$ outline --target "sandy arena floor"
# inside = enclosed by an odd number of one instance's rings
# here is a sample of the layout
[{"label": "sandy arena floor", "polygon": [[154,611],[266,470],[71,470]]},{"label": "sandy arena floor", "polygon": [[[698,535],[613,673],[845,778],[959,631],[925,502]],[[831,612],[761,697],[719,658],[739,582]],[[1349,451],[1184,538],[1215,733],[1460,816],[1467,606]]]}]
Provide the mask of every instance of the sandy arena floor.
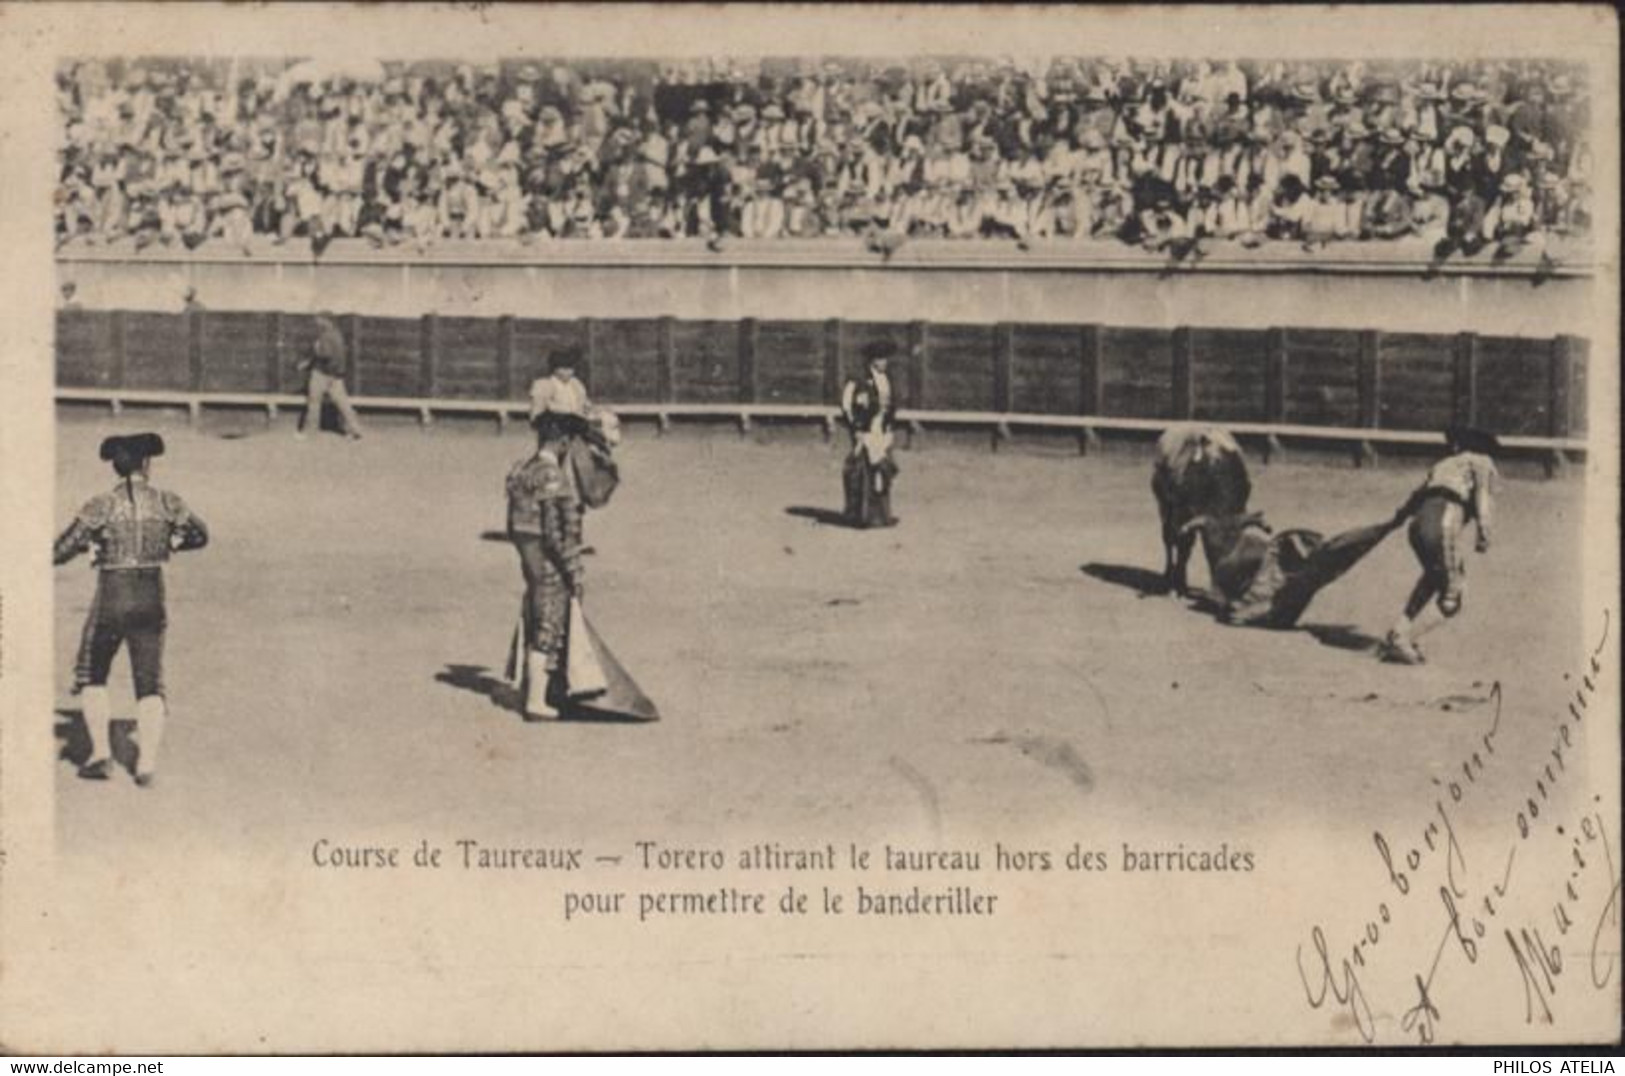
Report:
[{"label": "sandy arena floor", "polygon": [[[330,824],[356,832],[434,824],[438,832],[627,835],[658,819],[663,833],[778,835],[823,829],[857,837],[934,839],[1066,821],[1215,833],[1278,823],[1333,828],[1358,803],[1365,813],[1458,752],[1464,727],[1481,724],[1490,683],[1526,669],[1563,669],[1578,655],[1580,483],[1512,479],[1504,485],[1496,549],[1473,561],[1464,615],[1431,638],[1427,668],[1384,667],[1368,649],[1391,623],[1416,571],[1401,533],[1315,601],[1298,632],[1236,629],[1146,589],[1162,561],[1145,457],[1080,457],[1061,446],[1000,451],[934,440],[901,456],[897,530],[859,533],[819,521],[838,501],[839,449],[800,429],[744,440],[724,429],[631,430],[615,503],[589,516],[588,604],[597,627],[665,715],[659,724],[523,724],[496,683],[520,590],[516,556],[500,539],[503,475],[527,436],[478,428],[379,428],[357,445],[328,434],[303,443],[250,417],[211,417],[198,432],[173,423],[155,481],[182,494],[211,525],[214,544],[171,565],[167,678],[174,708],[158,787],[78,782],[67,760],[58,767],[60,850],[65,854],[166,841],[208,849],[293,843]],[[1276,523],[1334,531],[1384,518],[1415,483],[1421,466],[1372,469],[1254,462],[1255,502]],[[59,517],[111,482],[94,449],[103,434],[157,421],[137,414],[121,421],[69,416],[59,425]],[[66,688],[93,577],[84,560],[57,572],[59,724],[70,734],[77,704]],[[121,657],[114,688],[121,712],[128,708],[128,666]]]}]

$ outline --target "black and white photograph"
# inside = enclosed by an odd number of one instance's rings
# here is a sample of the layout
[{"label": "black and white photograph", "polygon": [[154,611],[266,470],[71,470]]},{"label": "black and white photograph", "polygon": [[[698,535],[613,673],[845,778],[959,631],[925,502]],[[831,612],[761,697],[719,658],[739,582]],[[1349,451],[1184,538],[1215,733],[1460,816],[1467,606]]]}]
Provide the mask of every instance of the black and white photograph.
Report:
[{"label": "black and white photograph", "polygon": [[1618,1043],[1621,1031],[1618,16],[1606,6],[76,5],[0,5],[5,326],[0,349],[0,1050],[61,1055],[1412,1047]]}]

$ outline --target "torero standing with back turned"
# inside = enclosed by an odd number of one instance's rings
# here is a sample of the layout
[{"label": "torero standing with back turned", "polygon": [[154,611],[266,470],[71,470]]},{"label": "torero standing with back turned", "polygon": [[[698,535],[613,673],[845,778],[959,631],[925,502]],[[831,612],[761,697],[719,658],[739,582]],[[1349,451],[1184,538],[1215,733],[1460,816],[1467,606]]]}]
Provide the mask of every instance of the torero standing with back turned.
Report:
[{"label": "torero standing with back turned", "polygon": [[865,372],[845,383],[841,400],[842,416],[852,436],[852,450],[843,468],[845,499],[844,515],[849,524],[861,528],[894,526],[897,522],[891,513],[890,493],[898,469],[892,458],[893,428],[898,407],[897,397],[888,373],[889,360],[897,353],[896,345],[887,339],[871,343],[864,348]]},{"label": "torero standing with back turned", "polygon": [[138,754],[134,772],[136,783],[144,787],[153,781],[168,711],[162,677],[162,657],[167,622],[162,567],[173,552],[202,548],[208,541],[207,528],[176,494],[154,488],[149,481],[151,459],[164,453],[163,439],[154,433],[107,438],[101,445],[100,458],[111,463],[120,481],[114,489],[90,499],[54,544],[53,561],[58,566],[93,548],[99,581],[84,628],[75,669],[75,689],[82,694],[83,715],[91,743],[91,754],[78,773],[85,779],[105,780],[112,770],[111,707],[106,683],[119,647],[128,645],[136,698]]}]

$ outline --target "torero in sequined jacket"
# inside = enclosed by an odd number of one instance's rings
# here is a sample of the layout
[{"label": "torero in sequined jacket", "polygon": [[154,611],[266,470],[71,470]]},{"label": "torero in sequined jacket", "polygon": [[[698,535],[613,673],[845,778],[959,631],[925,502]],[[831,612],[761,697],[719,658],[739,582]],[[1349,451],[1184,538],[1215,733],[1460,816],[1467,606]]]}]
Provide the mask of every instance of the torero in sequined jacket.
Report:
[{"label": "torero in sequined jacket", "polygon": [[540,537],[550,567],[558,574],[560,582],[571,590],[579,589],[583,573],[581,563],[582,521],[571,486],[559,461],[545,448],[515,464],[506,479],[509,538]]},{"label": "torero in sequined jacket", "polygon": [[95,549],[94,566],[102,571],[159,567],[167,562],[172,552],[200,549],[208,543],[208,529],[177,494],[152,487],[142,475],[133,475],[112,489],[89,500],[55,542],[53,550],[53,564],[60,565],[91,549]]}]

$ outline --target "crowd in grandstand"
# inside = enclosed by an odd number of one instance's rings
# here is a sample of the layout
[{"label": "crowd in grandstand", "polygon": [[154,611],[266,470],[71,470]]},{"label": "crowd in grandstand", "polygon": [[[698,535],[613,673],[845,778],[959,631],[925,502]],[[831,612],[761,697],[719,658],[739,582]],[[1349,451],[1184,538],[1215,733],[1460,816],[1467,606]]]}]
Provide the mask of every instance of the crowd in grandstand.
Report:
[{"label": "crowd in grandstand", "polygon": [[1566,64],[1525,62],[1405,65],[1084,61],[1022,66],[1006,62],[686,64],[579,63],[385,67],[325,75],[312,69],[256,72],[160,61],[65,64],[58,74],[63,138],[56,218],[60,243],[192,247],[214,240],[253,253],[255,235],[310,242],[318,253],[335,237],[426,248],[442,239],[862,237],[887,250],[912,237],[1117,240],[1186,255],[1207,240],[1320,244],[1424,236],[1440,256],[1490,249],[1503,256],[1552,235],[1585,232],[1591,215],[1592,167],[1584,80]]}]

